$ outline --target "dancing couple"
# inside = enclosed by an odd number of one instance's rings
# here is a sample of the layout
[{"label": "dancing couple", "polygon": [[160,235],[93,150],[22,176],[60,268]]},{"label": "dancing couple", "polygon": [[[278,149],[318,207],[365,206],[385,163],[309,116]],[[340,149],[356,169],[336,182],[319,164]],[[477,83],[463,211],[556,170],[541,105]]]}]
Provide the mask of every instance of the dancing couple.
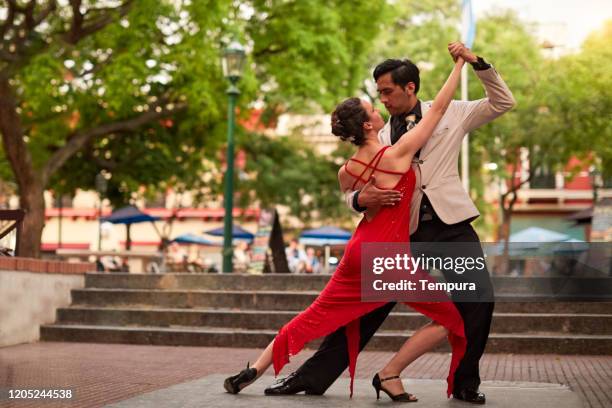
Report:
[{"label": "dancing couple", "polygon": [[[255,381],[273,364],[276,376],[285,364],[310,341],[327,335],[318,351],[295,372],[265,390],[265,395],[289,395],[301,392],[314,395],[322,395],[348,366],[351,379],[350,391],[352,395],[357,356],[395,306],[395,302],[361,302],[361,252],[363,243],[382,242],[393,243],[420,242],[466,242],[474,244],[465,256],[482,257],[479,239],[470,223],[480,214],[462,186],[457,171],[458,152],[464,135],[513,108],[515,102],[509,89],[493,67],[457,41],[448,45],[454,64],[450,75],[432,103],[420,102],[417,96],[420,83],[418,68],[409,60],[387,60],[377,66],[374,75],[381,101],[392,116],[386,125],[378,112],[369,102],[352,97],[338,105],[332,115],[332,133],[357,147],[355,154],[339,169],[338,178],[348,206],[364,215],[347,246],[339,266],[321,293],[309,307],[285,325],[252,366],[225,380],[224,387],[230,393],[237,393]],[[485,404],[485,396],[480,391],[479,362],[487,342],[493,310],[492,292],[488,270],[474,270],[483,301],[424,302],[403,302],[432,321],[415,332],[381,370],[375,373],[372,383],[378,399],[381,391],[397,402],[416,402],[417,398],[403,389],[400,374],[409,364],[447,338],[453,351],[447,381],[447,396],[471,403]],[[452,101],[460,78],[460,72],[465,62],[471,64],[487,93],[487,98],[474,101]],[[450,270],[442,270],[446,280],[455,281],[462,276]],[[435,281],[427,273],[420,278]]]}]

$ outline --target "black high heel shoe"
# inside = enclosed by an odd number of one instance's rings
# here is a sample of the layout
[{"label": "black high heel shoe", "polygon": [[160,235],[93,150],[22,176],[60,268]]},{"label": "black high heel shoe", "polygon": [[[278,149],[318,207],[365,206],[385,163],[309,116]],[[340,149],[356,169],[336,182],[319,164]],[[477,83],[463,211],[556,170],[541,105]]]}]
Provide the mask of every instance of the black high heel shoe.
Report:
[{"label": "black high heel shoe", "polygon": [[387,394],[393,401],[398,402],[417,402],[418,400],[411,394],[405,392],[397,395],[393,395],[387,390],[382,386],[382,382],[389,380],[395,379],[399,379],[399,376],[394,376],[382,379],[381,379],[377,373],[372,380],[372,384],[376,392],[377,396],[377,400],[380,399],[380,392],[381,390]]},{"label": "black high heel shoe", "polygon": [[236,375],[226,378],[224,382],[224,387],[227,392],[233,394],[237,394],[244,388],[254,382],[257,377],[257,369],[249,367],[249,363],[247,363],[247,368],[242,371]]}]

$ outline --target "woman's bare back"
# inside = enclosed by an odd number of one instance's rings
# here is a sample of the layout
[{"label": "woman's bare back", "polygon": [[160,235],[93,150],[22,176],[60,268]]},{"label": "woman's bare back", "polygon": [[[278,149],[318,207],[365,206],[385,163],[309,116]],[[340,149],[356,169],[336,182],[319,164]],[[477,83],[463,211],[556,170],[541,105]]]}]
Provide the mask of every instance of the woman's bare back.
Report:
[{"label": "woman's bare back", "polygon": [[[377,144],[363,147],[358,150],[340,169],[338,175],[342,192],[360,190],[374,175],[375,179],[375,186],[380,189],[393,189],[397,184],[405,173],[410,169],[412,156],[404,155],[398,159],[396,153],[392,147]],[[376,207],[369,207],[365,213],[368,220],[373,219],[380,209],[380,205]]]}]

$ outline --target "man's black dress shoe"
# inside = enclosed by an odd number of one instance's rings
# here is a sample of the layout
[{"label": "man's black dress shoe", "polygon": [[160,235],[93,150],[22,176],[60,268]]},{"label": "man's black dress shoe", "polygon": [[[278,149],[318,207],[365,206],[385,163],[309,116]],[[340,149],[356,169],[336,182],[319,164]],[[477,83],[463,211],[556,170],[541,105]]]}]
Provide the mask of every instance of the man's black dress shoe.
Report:
[{"label": "man's black dress shoe", "polygon": [[453,397],[456,399],[474,404],[485,404],[486,402],[485,394],[482,393],[476,390],[470,389],[465,389],[458,392],[453,392]]},{"label": "man's black dress shoe", "polygon": [[265,395],[293,395],[304,391],[307,395],[322,395],[322,393],[311,390],[305,383],[302,377],[296,373],[291,373],[288,377],[281,379],[276,382],[271,386],[264,390]]}]

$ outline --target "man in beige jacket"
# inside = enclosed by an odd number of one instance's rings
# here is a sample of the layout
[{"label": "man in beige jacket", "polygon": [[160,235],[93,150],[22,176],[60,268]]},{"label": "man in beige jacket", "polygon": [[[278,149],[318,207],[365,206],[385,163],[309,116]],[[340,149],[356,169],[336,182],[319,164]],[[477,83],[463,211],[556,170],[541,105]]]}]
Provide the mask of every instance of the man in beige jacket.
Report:
[{"label": "man in beige jacket", "polygon": [[[483,255],[478,236],[470,223],[480,214],[462,185],[458,173],[458,157],[462,140],[466,134],[510,110],[516,104],[512,94],[495,69],[460,43],[451,43],[448,48],[453,58],[460,56],[472,65],[487,94],[486,98],[474,101],[453,101],[429,140],[412,160],[417,180],[411,207],[410,240],[414,243],[460,243],[462,255],[476,258]],[[480,391],[479,363],[488,338],[494,305],[492,288],[488,272],[485,268],[474,272],[469,278],[479,286],[481,297],[467,301],[453,300],[463,318],[467,341],[466,353],[455,373],[453,398],[477,404],[485,404],[485,396]],[[418,68],[409,60],[387,60],[377,66],[374,72],[380,99],[392,116],[379,135],[382,144],[392,145],[427,113],[431,103],[419,101],[417,95],[420,83]],[[305,362],[297,371],[264,391],[269,395],[286,395],[304,391],[308,394],[322,394],[348,366],[348,354],[343,327],[326,338],[315,355]],[[359,191],[346,193],[348,207],[360,212],[373,205],[392,205],[401,198],[398,192],[376,189],[374,178]],[[361,349],[365,346],[385,319],[396,303],[391,303],[361,318]],[[449,282],[463,278],[453,271],[442,271]],[[441,245],[452,253],[452,246]]]}]

